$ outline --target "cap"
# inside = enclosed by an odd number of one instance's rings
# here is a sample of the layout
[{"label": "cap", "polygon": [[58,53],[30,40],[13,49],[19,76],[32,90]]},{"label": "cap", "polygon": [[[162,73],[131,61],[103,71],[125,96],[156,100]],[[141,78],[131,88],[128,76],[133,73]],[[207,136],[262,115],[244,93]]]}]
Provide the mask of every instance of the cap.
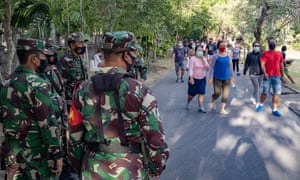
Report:
[{"label": "cap", "polygon": [[41,40],[33,39],[18,39],[17,44],[17,50],[21,50],[30,51],[30,50],[35,51],[40,51],[45,54],[48,55],[50,55],[54,53],[54,52],[48,49],[46,49],[46,45],[45,41]]},{"label": "cap", "polygon": [[83,33],[79,32],[75,32],[71,34],[68,36],[68,41],[84,42],[87,42],[88,40],[89,39],[85,37]]},{"label": "cap", "polygon": [[54,53],[58,53],[56,52],[62,49],[62,47],[61,46],[55,45],[53,40],[50,38],[46,38],[44,39],[46,44],[45,43],[45,47],[49,50],[53,51]]},{"label": "cap", "polygon": [[106,32],[103,37],[103,45],[102,49],[105,50],[140,50],[142,49],[140,45],[136,44],[136,39],[134,34],[128,31],[117,31],[115,32]]}]

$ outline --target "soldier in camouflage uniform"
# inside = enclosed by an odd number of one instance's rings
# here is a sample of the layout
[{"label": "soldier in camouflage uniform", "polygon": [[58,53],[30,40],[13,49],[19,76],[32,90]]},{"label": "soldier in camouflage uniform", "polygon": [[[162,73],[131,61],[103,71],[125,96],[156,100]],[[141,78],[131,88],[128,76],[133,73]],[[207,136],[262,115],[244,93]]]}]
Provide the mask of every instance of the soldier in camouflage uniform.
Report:
[{"label": "soldier in camouflage uniform", "polygon": [[45,61],[46,57],[44,53],[44,41],[29,39],[19,39],[17,45],[17,53],[20,64],[12,74],[4,81],[3,86],[0,90],[0,105],[3,111],[1,119],[3,124],[3,129],[5,137],[4,144],[1,148],[2,154],[5,158],[7,179],[24,179],[28,180],[35,179],[56,179],[60,174],[62,170],[62,152],[60,138],[60,130],[55,112],[56,106],[52,99],[53,95],[49,89],[48,82],[42,78],[36,73],[41,69],[41,60]]},{"label": "soldier in camouflage uniform", "polygon": [[68,143],[70,147],[68,157],[74,169],[81,174],[82,179],[87,180],[98,179],[96,180],[107,179],[146,179],[149,175],[153,177],[159,177],[165,168],[169,153],[168,145],[165,141],[164,134],[157,105],[157,101],[151,93],[150,89],[135,79],[130,78],[128,74],[136,58],[136,50],[140,47],[135,44],[135,37],[133,33],[125,31],[113,32],[105,33],[103,51],[105,60],[103,66],[97,74],[90,79],[82,83],[78,88],[75,94],[72,103],[73,110],[72,117],[69,121],[70,135]]},{"label": "soldier in camouflage uniform", "polygon": [[45,77],[50,81],[51,85],[51,92],[56,93],[59,95],[58,101],[60,105],[60,116],[61,114],[63,128],[66,129],[67,127],[67,119],[68,113],[64,95],[64,86],[62,77],[57,67],[57,54],[55,50],[52,50],[52,53],[50,53],[46,54],[47,60],[48,60],[48,64],[46,69],[44,73]]},{"label": "soldier in camouflage uniform", "polygon": [[72,98],[74,87],[75,85],[80,83],[87,79],[87,70],[84,65],[83,60],[83,58],[82,58],[85,53],[86,49],[85,42],[88,40],[83,37],[83,34],[78,32],[79,33],[73,33],[69,35],[68,40],[68,45],[70,49],[70,51],[62,57],[60,59],[60,68],[65,85],[65,98],[68,104],[69,105],[70,105],[70,101]]},{"label": "soldier in camouflage uniform", "polygon": [[60,179],[68,179],[64,177],[70,176],[70,171],[69,166],[66,159],[67,150],[66,145],[67,130],[68,124],[68,111],[66,102],[64,96],[64,87],[63,80],[60,73],[57,68],[57,55],[56,50],[52,49],[53,53],[51,54],[46,54],[48,62],[48,65],[45,71],[44,76],[46,78],[50,81],[51,85],[51,91],[56,94],[56,97],[52,98],[59,104],[58,116],[60,117],[57,118],[62,125],[62,129],[61,134],[62,138],[62,144],[64,155],[64,162],[63,171],[61,176]]}]

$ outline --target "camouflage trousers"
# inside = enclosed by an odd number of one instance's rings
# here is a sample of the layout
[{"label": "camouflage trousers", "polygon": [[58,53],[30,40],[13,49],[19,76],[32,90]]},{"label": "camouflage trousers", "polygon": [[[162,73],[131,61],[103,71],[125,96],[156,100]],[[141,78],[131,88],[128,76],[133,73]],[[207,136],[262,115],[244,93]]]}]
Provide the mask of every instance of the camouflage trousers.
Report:
[{"label": "camouflage trousers", "polygon": [[99,153],[92,152],[88,152],[85,156],[83,160],[82,167],[82,180],[95,180],[93,179],[102,180],[108,180],[106,179],[115,180],[123,179],[126,180],[142,180],[146,178],[147,173],[144,168],[142,154],[124,153],[107,153],[97,152]]}]

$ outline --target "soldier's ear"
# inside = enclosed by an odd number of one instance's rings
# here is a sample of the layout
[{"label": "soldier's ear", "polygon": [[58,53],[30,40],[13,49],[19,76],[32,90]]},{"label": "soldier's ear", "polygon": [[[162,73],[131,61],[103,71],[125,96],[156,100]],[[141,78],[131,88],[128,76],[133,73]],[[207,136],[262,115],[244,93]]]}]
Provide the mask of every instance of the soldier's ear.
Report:
[{"label": "soldier's ear", "polygon": [[70,49],[74,49],[75,45],[75,42],[71,42],[70,45]]},{"label": "soldier's ear", "polygon": [[31,54],[29,57],[30,60],[33,65],[34,63],[37,67],[39,65],[38,62],[39,64],[38,60],[39,62],[38,56],[35,54]]},{"label": "soldier's ear", "polygon": [[124,56],[124,60],[128,62],[129,64],[132,63],[131,56],[130,58],[129,51],[124,51],[123,58]]}]

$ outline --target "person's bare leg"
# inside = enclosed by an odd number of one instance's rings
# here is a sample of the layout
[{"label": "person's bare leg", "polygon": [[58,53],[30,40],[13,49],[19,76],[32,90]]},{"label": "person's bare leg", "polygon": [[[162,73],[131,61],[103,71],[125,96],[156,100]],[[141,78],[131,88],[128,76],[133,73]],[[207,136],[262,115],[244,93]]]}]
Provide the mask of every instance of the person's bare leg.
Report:
[{"label": "person's bare leg", "polygon": [[181,80],[183,80],[184,72],[184,70],[181,70]]},{"label": "person's bare leg", "polygon": [[188,95],[187,100],[186,108],[187,110],[191,109],[190,102],[192,101],[193,97],[194,96]]},{"label": "person's bare leg", "polygon": [[260,99],[260,104],[264,104],[265,101],[267,97],[267,94],[263,93],[262,92]]},{"label": "person's bare leg", "polygon": [[203,104],[204,104],[204,95],[200,94],[199,93],[198,98],[199,110],[197,111],[204,113],[206,113],[206,111]]},{"label": "person's bare leg", "polygon": [[226,103],[222,102],[221,105],[221,113],[224,112],[225,112]]},{"label": "person's bare leg", "polygon": [[291,82],[293,85],[295,83],[293,79],[290,75],[287,76],[288,78]]},{"label": "person's bare leg", "polygon": [[188,101],[189,104],[192,100],[193,98],[193,96],[188,95],[187,101]]},{"label": "person's bare leg", "polygon": [[198,101],[199,107],[203,107],[204,100],[204,96],[202,95],[198,95]]},{"label": "person's bare leg", "polygon": [[279,95],[278,94],[274,94],[272,98],[273,108],[274,109],[278,109],[279,103]]}]

